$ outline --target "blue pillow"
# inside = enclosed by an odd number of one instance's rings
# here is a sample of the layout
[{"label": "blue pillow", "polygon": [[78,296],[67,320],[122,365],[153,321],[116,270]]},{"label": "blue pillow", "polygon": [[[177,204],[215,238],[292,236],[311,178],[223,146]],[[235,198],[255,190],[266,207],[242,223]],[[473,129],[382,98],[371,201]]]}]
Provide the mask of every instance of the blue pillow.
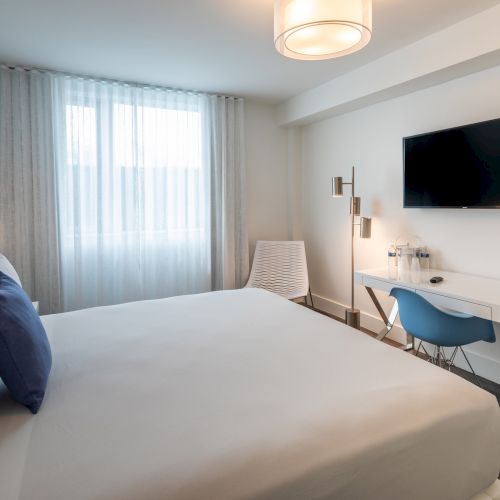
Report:
[{"label": "blue pillow", "polygon": [[43,399],[52,362],[51,351],[47,336],[39,317],[26,293],[14,280],[0,271],[0,376],[13,398],[25,406],[34,414],[38,412]]}]

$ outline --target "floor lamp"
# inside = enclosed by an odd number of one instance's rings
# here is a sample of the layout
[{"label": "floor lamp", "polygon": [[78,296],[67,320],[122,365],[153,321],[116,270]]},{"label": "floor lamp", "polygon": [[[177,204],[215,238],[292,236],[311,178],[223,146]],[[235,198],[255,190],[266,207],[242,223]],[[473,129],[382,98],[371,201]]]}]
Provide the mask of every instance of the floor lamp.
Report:
[{"label": "floor lamp", "polygon": [[[364,217],[360,217],[361,198],[355,195],[355,169],[353,165],[352,170],[352,178],[351,182],[343,182],[343,177],[336,177],[332,178],[332,197],[343,197],[343,185],[351,185],[351,200],[350,204],[351,224],[351,305],[350,309],[346,309],[345,316],[346,324],[355,328],[360,329],[360,311],[354,307],[354,271],[355,249],[355,226],[360,226],[360,238],[371,238],[371,218]],[[357,222],[357,217],[359,217],[359,222]]]}]

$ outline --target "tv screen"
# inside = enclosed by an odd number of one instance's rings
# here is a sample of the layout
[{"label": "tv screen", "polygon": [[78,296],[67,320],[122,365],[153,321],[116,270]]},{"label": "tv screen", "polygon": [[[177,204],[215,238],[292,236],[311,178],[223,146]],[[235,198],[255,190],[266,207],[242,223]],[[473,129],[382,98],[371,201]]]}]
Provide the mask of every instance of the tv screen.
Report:
[{"label": "tv screen", "polygon": [[500,208],[500,119],[403,138],[404,160],[404,208]]}]

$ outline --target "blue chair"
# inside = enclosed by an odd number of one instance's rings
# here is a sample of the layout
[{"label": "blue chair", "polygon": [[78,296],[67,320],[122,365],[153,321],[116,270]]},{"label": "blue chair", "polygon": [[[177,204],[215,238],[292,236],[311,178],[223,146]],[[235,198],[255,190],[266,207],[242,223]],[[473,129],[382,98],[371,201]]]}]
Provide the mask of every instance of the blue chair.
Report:
[{"label": "blue chair", "polygon": [[[436,346],[435,355],[431,357],[424,347],[424,351],[434,363],[441,366],[441,359],[451,369],[457,353],[460,349],[477,383],[481,387],[480,382],[461,346],[480,341],[484,341],[492,343],[496,341],[494,328],[491,321],[461,313],[445,312],[437,308],[415,292],[399,288],[393,288],[390,294],[397,300],[401,322],[406,332],[421,340],[416,354],[418,354],[423,341]],[[455,347],[450,359],[446,359],[443,347]]]}]

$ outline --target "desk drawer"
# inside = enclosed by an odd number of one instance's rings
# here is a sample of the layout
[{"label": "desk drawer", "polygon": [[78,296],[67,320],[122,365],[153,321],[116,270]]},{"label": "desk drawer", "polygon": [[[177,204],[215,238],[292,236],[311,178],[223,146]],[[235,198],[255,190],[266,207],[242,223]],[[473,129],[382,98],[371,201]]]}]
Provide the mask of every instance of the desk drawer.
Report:
[{"label": "desk drawer", "polygon": [[449,297],[441,295],[437,293],[424,291],[417,291],[417,293],[436,306],[454,311],[468,314],[490,320],[492,319],[492,311],[490,307],[479,304]]},{"label": "desk drawer", "polygon": [[376,290],[380,290],[389,293],[394,287],[415,291],[414,289],[391,282],[386,281],[374,278],[368,276],[364,276],[363,281],[363,286],[372,288]]}]

